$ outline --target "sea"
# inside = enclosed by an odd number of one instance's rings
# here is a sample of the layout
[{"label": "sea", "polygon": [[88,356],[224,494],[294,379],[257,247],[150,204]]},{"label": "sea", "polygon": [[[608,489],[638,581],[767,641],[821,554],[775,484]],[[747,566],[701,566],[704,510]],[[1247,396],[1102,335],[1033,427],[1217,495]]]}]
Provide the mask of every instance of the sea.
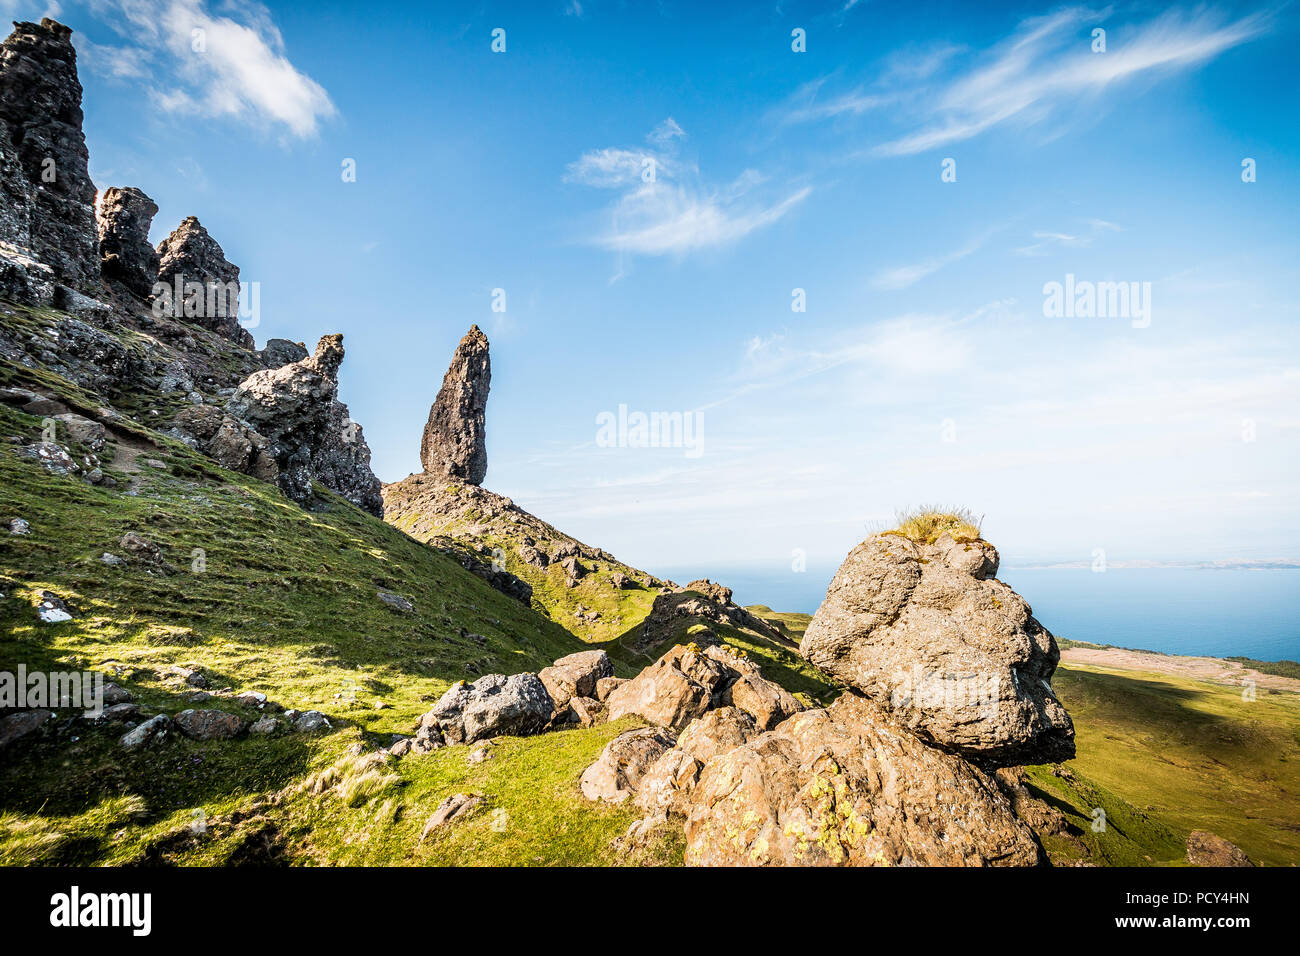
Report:
[{"label": "sea", "polygon": [[[998,577],[1027,599],[1037,619],[1057,636],[1074,640],[1183,655],[1242,656],[1260,660],[1300,660],[1300,569],[1113,568],[1097,573],[1088,568],[1018,568],[1003,566]],[[775,610],[814,613],[822,601],[835,568],[809,569],[802,573],[748,569],[681,568],[663,571],[663,575],[682,584],[706,576],[733,589],[735,600],[742,605],[765,604]]]}]

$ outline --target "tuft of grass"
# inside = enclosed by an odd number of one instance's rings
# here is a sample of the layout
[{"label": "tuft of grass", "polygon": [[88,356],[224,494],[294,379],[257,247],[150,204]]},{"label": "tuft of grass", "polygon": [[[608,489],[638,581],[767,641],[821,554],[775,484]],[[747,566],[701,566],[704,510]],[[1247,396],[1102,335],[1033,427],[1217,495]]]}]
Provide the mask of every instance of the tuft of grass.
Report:
[{"label": "tuft of grass", "polygon": [[917,543],[932,544],[945,533],[949,534],[959,543],[968,543],[980,540],[981,536],[980,524],[982,519],[967,508],[946,508],[929,506],[896,511],[896,527],[882,533],[899,535]]}]

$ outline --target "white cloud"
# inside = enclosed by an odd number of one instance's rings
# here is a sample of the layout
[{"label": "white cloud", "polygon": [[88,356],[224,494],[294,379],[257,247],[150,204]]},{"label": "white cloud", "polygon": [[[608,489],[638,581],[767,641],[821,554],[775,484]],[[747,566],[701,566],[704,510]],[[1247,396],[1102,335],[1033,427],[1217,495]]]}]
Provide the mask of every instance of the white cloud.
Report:
[{"label": "white cloud", "polygon": [[[322,86],[296,68],[288,58],[282,37],[265,5],[249,0],[227,0],[216,15],[208,10],[206,0],[93,0],[92,7],[133,45],[121,49],[78,44],[91,52],[92,69],[97,63],[118,75],[142,79],[151,75],[142,64],[154,62],[149,95],[156,106],[168,112],[230,117],[267,127],[284,129],[298,139],[316,135],[320,122],[335,115],[337,110]],[[134,56],[140,70],[123,72]],[[167,76],[159,75],[164,62],[172,68]]]},{"label": "white cloud", "polygon": [[589,151],[567,167],[565,180],[596,188],[617,189],[623,193],[607,211],[609,225],[587,239],[591,244],[618,252],[652,256],[684,254],[700,249],[728,244],[776,222],[810,194],[810,187],[798,188],[783,196],[755,197],[766,181],[756,170],[745,170],[731,182],[717,187],[704,183],[697,166],[679,161],[679,142],[687,137],[679,124],[669,116],[648,135],[649,148],[610,147]]},{"label": "white cloud", "polygon": [[1072,233],[1041,231],[1036,231],[1031,235],[1034,241],[1030,244],[1016,249],[1017,254],[1025,256],[1039,256],[1046,255],[1060,248],[1083,248],[1089,246],[1105,232],[1122,231],[1122,227],[1108,221],[1099,219],[1088,219],[1085,224],[1089,227],[1086,232]]},{"label": "white cloud", "polygon": [[1142,25],[1111,30],[1106,52],[1093,53],[1084,28],[1101,24],[1105,13],[1074,6],[1046,16],[1025,20],[1008,40],[979,58],[984,64],[952,79],[929,100],[933,105],[921,127],[877,147],[878,155],[906,155],[922,152],[972,137],[990,128],[1012,120],[1034,123],[1052,115],[1058,107],[1076,103],[1079,97],[1101,91],[1139,75],[1186,68],[1250,40],[1265,31],[1268,17],[1257,13],[1225,24],[1221,16],[1205,9],[1189,16],[1172,10]]},{"label": "white cloud", "polygon": [[986,235],[973,240],[960,248],[944,255],[927,259],[921,262],[888,268],[876,273],[871,282],[876,288],[889,291],[894,291],[909,287],[924,278],[955,262],[965,258],[974,253],[984,246],[988,239]]}]

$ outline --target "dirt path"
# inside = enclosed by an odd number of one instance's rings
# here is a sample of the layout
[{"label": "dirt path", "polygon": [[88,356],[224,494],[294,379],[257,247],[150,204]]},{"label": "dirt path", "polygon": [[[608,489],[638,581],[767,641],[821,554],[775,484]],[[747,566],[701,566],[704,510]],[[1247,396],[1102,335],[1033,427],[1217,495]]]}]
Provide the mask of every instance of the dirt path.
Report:
[{"label": "dirt path", "polygon": [[1125,670],[1137,670],[1211,681],[1227,685],[1242,686],[1244,680],[1253,680],[1257,688],[1269,688],[1300,693],[1300,680],[1265,674],[1236,662],[1218,658],[1164,655],[1142,651],[1119,649],[1066,648],[1061,651],[1062,663],[1085,665]]}]

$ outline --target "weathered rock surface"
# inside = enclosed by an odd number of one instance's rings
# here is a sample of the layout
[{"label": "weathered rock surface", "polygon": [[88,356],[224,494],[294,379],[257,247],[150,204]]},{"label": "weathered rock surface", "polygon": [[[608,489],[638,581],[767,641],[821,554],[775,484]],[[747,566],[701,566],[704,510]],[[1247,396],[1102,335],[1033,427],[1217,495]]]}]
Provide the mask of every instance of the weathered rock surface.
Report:
[{"label": "weathered rock surface", "polygon": [[41,709],[32,709],[11,713],[0,719],[0,749],[41,729],[54,716],[52,711]]},{"label": "weathered rock surface", "polygon": [[1218,867],[1254,867],[1253,863],[1243,850],[1225,839],[1208,831],[1197,830],[1190,833],[1186,845],[1187,850],[1186,857],[1189,864],[1195,866]]},{"label": "weathered rock surface", "polygon": [[1042,852],[1030,828],[1014,816],[1009,803],[988,776],[955,755],[927,746],[872,702],[848,692],[827,709],[804,711],[750,742],[715,757],[705,765],[690,795],[685,827],[688,865],[935,865],[942,866],[1033,865],[1042,862]]},{"label": "weathered rock surface", "polygon": [[794,697],[774,683],[762,678],[757,667],[725,647],[714,646],[703,650],[693,646],[677,645],[635,677],[610,692],[606,700],[609,721],[614,721],[629,714],[636,714],[656,725],[680,730],[694,719],[717,707],[733,705],[748,712],[764,729],[804,708]]},{"label": "weathered rock surface", "polygon": [[105,279],[118,281],[132,293],[144,300],[150,299],[160,266],[159,255],[149,240],[149,231],[159,206],[143,192],[135,187],[110,187],[101,195],[97,211],[97,219],[101,272]]},{"label": "weathered rock surface", "polygon": [[434,831],[458,818],[469,815],[483,802],[483,798],[475,794],[458,793],[445,798],[426,822],[419,841],[421,843]]},{"label": "weathered rock surface", "polygon": [[311,357],[282,367],[256,372],[243,381],[226,405],[226,413],[269,442],[270,453],[278,469],[278,484],[287,496],[301,504],[310,501],[315,480],[373,514],[382,515],[381,484],[370,469],[370,450],[358,425],[349,419],[347,407],[337,400],[337,373],[344,356],[341,334],[322,337]]},{"label": "weathered rock surface", "polygon": [[491,376],[488,339],[475,324],[460,341],[431,410],[422,438],[421,459],[425,472],[479,485],[486,475],[485,414]]},{"label": "weathered rock surface", "polygon": [[600,756],[583,774],[580,780],[580,788],[586,799],[620,803],[632,797],[638,788],[641,778],[664,753],[674,746],[673,734],[654,728],[639,728],[621,734],[606,745]]},{"label": "weathered rock surface", "polygon": [[613,665],[603,649],[573,653],[556,661],[552,665],[541,670],[538,675],[553,700],[557,711],[563,710],[572,698],[592,698],[596,696],[596,688],[599,680],[613,676]]},{"label": "weathered rock surface", "polygon": [[11,244],[13,264],[0,267],[0,273],[13,273],[6,286],[43,285],[42,265],[49,268],[53,278],[76,289],[92,291],[99,287],[99,261],[94,212],[95,188],[88,173],[88,154],[83,131],[82,88],[77,76],[76,57],[69,28],[46,17],[40,23],[16,22],[13,33],[0,44],[0,243]]},{"label": "weathered rock surface", "polygon": [[448,744],[468,743],[501,735],[523,736],[537,733],[545,729],[556,708],[545,686],[536,674],[524,673],[509,676],[494,674],[483,676],[471,684],[461,683],[449,689],[426,716],[436,723]]},{"label": "weathered rock surface", "polygon": [[159,266],[156,282],[169,288],[153,306],[172,318],[187,320],[251,351],[255,343],[252,335],[239,323],[240,269],[227,260],[221,247],[210,235],[196,217],[189,216],[157,247]]},{"label": "weathered rock surface", "polygon": [[645,619],[637,646],[642,647],[658,645],[678,632],[682,619],[697,619],[725,626],[751,630],[768,637],[789,642],[779,630],[733,602],[731,589],[705,579],[690,582],[681,590],[666,591],[656,596],[649,614]]},{"label": "weathered rock surface", "polygon": [[1060,655],[1054,637],[1033,617],[1027,602],[997,578],[998,552],[985,541],[960,542],[945,534],[933,545],[917,544],[898,535],[875,535],[857,546],[839,569],[799,648],[805,659],[894,712],[904,725],[933,744],[962,753],[989,766],[1061,761],[1074,757],[1074,726],[1049,685]]},{"label": "weathered rock surface", "polygon": [[181,711],[173,720],[174,726],[184,735],[193,739],[203,741],[229,739],[236,737],[247,728],[247,722],[237,715],[217,710],[191,710]]},{"label": "weathered rock surface", "polygon": [[126,750],[136,750],[157,742],[163,742],[170,732],[171,720],[164,714],[159,714],[131,730],[120,738],[120,745]]},{"label": "weathered rock surface", "polygon": [[720,707],[691,722],[678,738],[676,746],[662,755],[639,781],[635,802],[637,806],[651,816],[662,814],[684,816],[689,808],[690,797],[704,765],[715,757],[747,743],[760,733],[752,717],[735,707]]}]

